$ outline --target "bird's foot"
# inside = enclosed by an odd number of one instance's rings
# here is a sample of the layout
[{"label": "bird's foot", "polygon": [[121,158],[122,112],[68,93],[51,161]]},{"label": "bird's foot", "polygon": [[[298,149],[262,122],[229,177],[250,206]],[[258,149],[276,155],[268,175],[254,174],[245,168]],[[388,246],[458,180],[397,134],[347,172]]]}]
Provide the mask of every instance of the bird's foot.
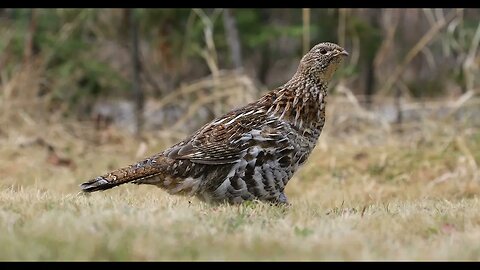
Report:
[{"label": "bird's foot", "polygon": [[291,205],[288,201],[287,196],[282,192],[276,199],[272,201],[272,204],[279,206],[291,206]]}]

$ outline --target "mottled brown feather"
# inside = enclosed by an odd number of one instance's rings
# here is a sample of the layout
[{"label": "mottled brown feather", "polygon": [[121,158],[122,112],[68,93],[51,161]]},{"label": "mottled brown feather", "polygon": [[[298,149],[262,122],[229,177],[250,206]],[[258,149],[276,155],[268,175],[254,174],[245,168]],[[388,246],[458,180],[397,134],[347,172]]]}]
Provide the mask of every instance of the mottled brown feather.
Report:
[{"label": "mottled brown feather", "polygon": [[172,194],[194,195],[203,200],[210,202],[240,203],[247,200],[258,200],[279,203],[286,203],[287,199],[284,193],[285,186],[300,166],[305,163],[316,143],[325,123],[325,109],[328,83],[341,60],[347,54],[344,49],[334,43],[320,43],[314,47],[303,57],[295,74],[287,83],[265,94],[257,101],[230,112],[206,124],[191,136],[162,152],[128,167],[119,169],[93,179],[80,185],[85,192],[109,189],[127,182],[156,185]]}]

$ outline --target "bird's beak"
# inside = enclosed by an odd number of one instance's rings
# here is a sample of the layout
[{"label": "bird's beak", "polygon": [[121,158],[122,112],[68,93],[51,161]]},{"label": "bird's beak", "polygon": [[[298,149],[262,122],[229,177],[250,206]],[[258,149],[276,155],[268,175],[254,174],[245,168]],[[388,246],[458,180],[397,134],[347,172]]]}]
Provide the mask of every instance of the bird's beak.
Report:
[{"label": "bird's beak", "polygon": [[340,55],[344,56],[348,56],[349,54],[346,50],[342,49],[343,50],[335,50],[337,56]]}]

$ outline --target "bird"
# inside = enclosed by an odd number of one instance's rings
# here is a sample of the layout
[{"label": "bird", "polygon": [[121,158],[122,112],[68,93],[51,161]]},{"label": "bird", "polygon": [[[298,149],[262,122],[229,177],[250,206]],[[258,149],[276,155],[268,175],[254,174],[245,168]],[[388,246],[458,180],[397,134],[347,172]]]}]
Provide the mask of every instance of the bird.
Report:
[{"label": "bird", "polygon": [[241,204],[247,201],[256,201],[281,205],[290,205],[285,192],[285,187],[294,174],[307,160],[318,140],[325,123],[326,98],[328,93],[328,85],[341,62],[349,54],[343,47],[331,42],[322,42],[314,46],[301,58],[296,72],[286,83],[267,92],[256,101],[234,110],[214,119],[182,141],[160,152],[131,165],[98,176],[80,185],[82,191],[87,193],[106,190],[127,183],[153,185],[165,190],[170,194],[196,197],[201,201],[212,204]]}]

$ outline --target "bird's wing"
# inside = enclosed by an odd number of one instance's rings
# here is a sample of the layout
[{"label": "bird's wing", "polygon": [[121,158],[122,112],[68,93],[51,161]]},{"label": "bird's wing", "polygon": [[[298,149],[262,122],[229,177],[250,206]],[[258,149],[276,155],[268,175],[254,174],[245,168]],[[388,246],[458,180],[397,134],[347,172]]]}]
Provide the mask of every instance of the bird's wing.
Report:
[{"label": "bird's wing", "polygon": [[252,109],[251,110],[241,109],[227,114],[213,121],[202,128],[190,138],[172,147],[165,152],[166,156],[173,159],[187,159],[195,163],[210,164],[225,164],[237,162],[243,152],[258,140],[268,141],[274,139],[269,133],[261,132],[266,127],[273,124],[275,120],[269,119],[264,111]]}]

